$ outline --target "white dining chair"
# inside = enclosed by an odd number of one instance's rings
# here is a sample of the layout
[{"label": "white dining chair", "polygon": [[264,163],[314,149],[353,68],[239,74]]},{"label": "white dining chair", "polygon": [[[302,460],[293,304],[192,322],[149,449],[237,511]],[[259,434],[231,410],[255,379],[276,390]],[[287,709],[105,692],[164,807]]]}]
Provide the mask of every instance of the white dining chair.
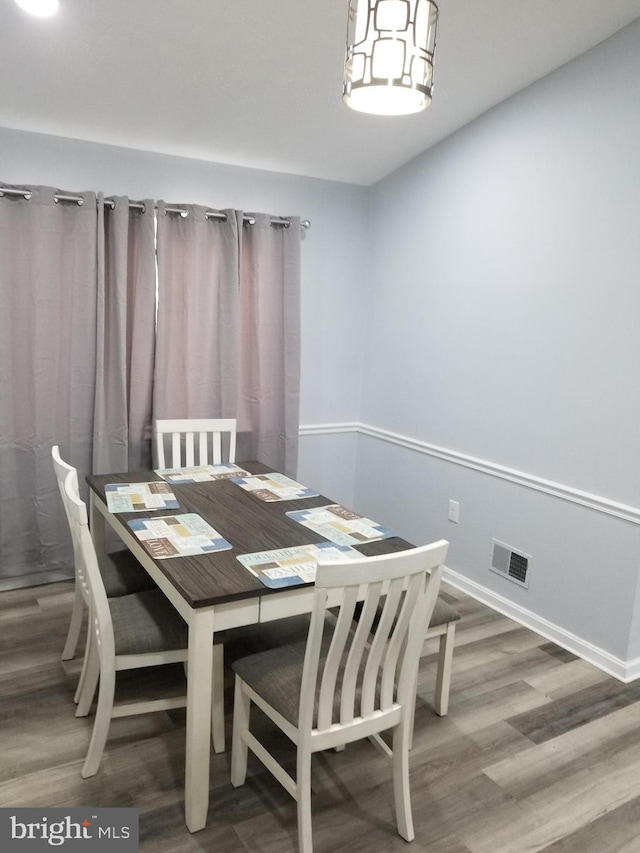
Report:
[{"label": "white dining chair", "polygon": [[[169,467],[176,468],[210,464],[218,465],[224,462],[235,463],[236,445],[236,419],[160,419],[155,421],[155,439],[158,468],[162,469]],[[171,451],[170,464],[166,464],[169,447]],[[225,439],[225,448],[227,452],[223,454],[223,435]]]},{"label": "white dining chair", "polygon": [[[397,830],[407,842],[414,838],[410,798],[408,759],[419,657],[437,596],[448,543],[444,540],[408,551],[338,563],[318,564],[311,621],[306,642],[288,645],[242,658],[234,663],[235,679],[231,781],[235,787],[245,783],[249,748],[297,801],[299,853],[312,852],[311,803],[311,757],[317,750],[340,749],[349,742],[368,737],[391,759]],[[297,772],[295,781],[250,731],[250,709],[253,701],[290,739],[297,747]],[[359,621],[353,622],[359,597],[365,596]],[[335,621],[326,618],[328,606],[339,608]],[[392,734],[391,748],[379,735],[389,729]],[[383,609],[374,630],[378,607],[384,599]]]},{"label": "white dining chair", "polygon": [[[188,467],[211,464],[218,465],[224,462],[235,463],[236,445],[236,419],[186,419],[156,419],[154,430],[157,465],[159,469]],[[224,636],[220,635],[216,640],[215,653],[218,664],[214,669],[214,676],[218,689],[213,688],[216,705],[213,716],[214,732],[214,747],[216,752],[225,751],[223,680],[224,676],[224,651],[223,646]],[[223,436],[226,441],[223,454]]]},{"label": "white dining chair", "polygon": [[[111,598],[155,588],[155,583],[129,550],[125,549],[101,556],[99,563],[99,568],[104,584],[107,597]],[[69,628],[61,657],[63,661],[71,660],[75,656],[82,628],[85,609],[89,606],[88,590],[84,588],[79,577],[79,560],[74,555],[75,569],[75,578],[74,601]],[[51,452],[54,470],[68,521],[70,525],[69,515],[64,493],[64,481],[71,474],[71,485],[75,493],[79,497],[77,470],[61,458],[59,446],[54,445]],[[76,694],[74,698],[77,703],[86,668],[91,632],[88,632],[84,653],[84,660]]]},{"label": "white dining chair", "polygon": [[82,771],[83,779],[95,775],[99,767],[112,718],[186,706],[186,693],[177,697],[162,698],[118,705],[115,701],[116,675],[117,671],[188,661],[188,629],[184,621],[159,589],[148,590],[112,599],[107,598],[89,528],[86,507],[76,492],[73,472],[69,472],[64,482],[64,496],[79,572],[80,583],[89,601],[90,630],[93,634],[85,677],[81,688],[76,717],[88,716],[99,681],[98,699],[92,735]]}]

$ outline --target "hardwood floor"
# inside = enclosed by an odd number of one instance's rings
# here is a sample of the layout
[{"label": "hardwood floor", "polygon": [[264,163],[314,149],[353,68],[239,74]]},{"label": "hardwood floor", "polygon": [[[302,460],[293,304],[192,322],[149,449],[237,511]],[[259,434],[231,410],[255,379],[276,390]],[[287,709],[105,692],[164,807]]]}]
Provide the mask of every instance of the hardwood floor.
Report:
[{"label": "hardwood floor", "polygon": [[[320,753],[313,763],[313,828],[316,853],[380,853],[409,850],[428,853],[633,853],[640,851],[640,683],[625,685],[447,585],[444,594],[460,612],[449,715],[440,719],[431,711],[436,643],[427,643],[420,670],[411,781],[416,839],[410,848],[395,832],[390,771],[385,758],[367,742],[355,744],[342,753]],[[99,774],[83,781],[79,773],[88,744],[93,718],[75,719],[73,698],[80,661],[60,662],[72,601],[71,583],[0,592],[0,807],[37,806],[130,806],[140,809],[140,851],[181,853],[293,853],[296,849],[295,803],[255,760],[250,760],[247,785],[233,790],[228,781],[228,754],[212,757],[212,801],[206,830],[190,835],[183,823],[184,712],[174,712],[114,720]],[[261,724],[275,754],[286,763],[294,760],[291,746],[263,720]],[[133,692],[146,673],[128,673],[122,690]],[[179,666],[166,674],[167,681],[183,679]],[[230,678],[227,708],[232,709]]]}]

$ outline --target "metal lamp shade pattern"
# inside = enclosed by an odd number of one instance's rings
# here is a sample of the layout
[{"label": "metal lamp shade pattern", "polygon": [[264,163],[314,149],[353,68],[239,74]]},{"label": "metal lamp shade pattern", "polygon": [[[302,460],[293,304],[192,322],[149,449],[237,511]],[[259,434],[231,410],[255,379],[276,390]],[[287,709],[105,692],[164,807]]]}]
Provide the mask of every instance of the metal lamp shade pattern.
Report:
[{"label": "metal lamp shade pattern", "polygon": [[418,112],[427,107],[431,101],[433,88],[433,67],[438,10],[436,3],[431,0],[350,0],[343,100],[352,109],[364,112],[385,115],[400,115]]}]

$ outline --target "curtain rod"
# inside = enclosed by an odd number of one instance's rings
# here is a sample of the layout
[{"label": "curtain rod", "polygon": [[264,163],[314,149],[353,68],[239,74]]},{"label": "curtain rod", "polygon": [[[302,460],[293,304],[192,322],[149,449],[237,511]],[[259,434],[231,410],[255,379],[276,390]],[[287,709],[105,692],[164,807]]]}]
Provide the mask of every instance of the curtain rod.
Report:
[{"label": "curtain rod", "polygon": [[[21,196],[28,201],[32,196],[32,191],[25,189],[15,189],[0,186],[0,198],[6,195],[13,196]],[[54,197],[54,202],[73,202],[81,206],[84,202],[84,198],[80,196],[67,195],[56,193]],[[227,221],[227,214],[219,211],[205,210],[205,218]],[[165,214],[178,214],[184,218],[188,217],[189,211],[183,208],[175,207],[164,207]],[[287,229],[291,223],[289,219],[274,217],[269,220],[271,225],[282,225]],[[145,211],[145,204],[141,202],[129,202],[129,208]],[[243,215],[243,221],[251,225],[255,224],[255,217],[248,215]],[[104,204],[112,209],[116,206],[112,200],[105,199]],[[309,220],[302,220],[301,224],[305,229],[309,229],[311,224]],[[153,209],[158,209],[156,204]]]}]

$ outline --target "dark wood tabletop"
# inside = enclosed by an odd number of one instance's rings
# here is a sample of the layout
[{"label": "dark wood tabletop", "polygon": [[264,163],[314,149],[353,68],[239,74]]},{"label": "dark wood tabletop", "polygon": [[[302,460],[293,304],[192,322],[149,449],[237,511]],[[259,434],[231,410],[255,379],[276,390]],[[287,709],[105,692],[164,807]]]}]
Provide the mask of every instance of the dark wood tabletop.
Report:
[{"label": "dark wood tabletop", "polygon": [[[232,549],[194,556],[153,560],[158,568],[191,606],[195,608],[246,598],[282,592],[265,586],[236,559],[236,555],[264,551],[326,541],[323,537],[288,517],[286,512],[336,503],[323,495],[291,501],[265,502],[228,480],[219,480],[182,485],[172,484],[172,489],[180,505],[179,509],[117,514],[125,526],[129,519],[185,512],[197,513],[211,525],[232,545]],[[162,479],[152,471],[87,476],[87,484],[105,502],[104,485],[111,483],[147,482]],[[401,551],[414,547],[411,543],[396,537],[354,546],[365,556]],[[257,462],[243,462],[238,464],[251,473],[267,473],[273,470]]]}]

